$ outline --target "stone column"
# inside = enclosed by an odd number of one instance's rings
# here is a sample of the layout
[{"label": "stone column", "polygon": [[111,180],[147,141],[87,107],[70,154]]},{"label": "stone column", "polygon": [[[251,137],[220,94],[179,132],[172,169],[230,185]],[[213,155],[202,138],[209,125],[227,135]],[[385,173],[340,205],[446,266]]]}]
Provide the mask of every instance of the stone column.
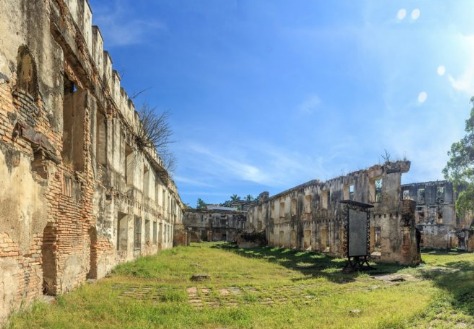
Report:
[{"label": "stone column", "polygon": [[400,259],[399,263],[403,265],[418,265],[421,260],[421,256],[419,248],[419,234],[417,234],[417,230],[415,224],[415,212],[416,202],[413,200],[402,200],[401,203],[402,214],[401,218],[402,224],[401,222],[402,245],[400,251]]}]

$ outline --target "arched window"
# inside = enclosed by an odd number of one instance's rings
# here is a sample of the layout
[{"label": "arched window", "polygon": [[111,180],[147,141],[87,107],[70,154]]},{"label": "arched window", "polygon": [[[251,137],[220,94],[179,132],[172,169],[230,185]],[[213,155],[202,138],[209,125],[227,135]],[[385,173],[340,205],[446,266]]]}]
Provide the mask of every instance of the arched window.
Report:
[{"label": "arched window", "polygon": [[38,86],[37,71],[35,62],[29,50],[26,46],[21,46],[18,51],[17,66],[17,82],[16,86],[17,90],[21,91],[32,96],[35,101],[38,96]]}]

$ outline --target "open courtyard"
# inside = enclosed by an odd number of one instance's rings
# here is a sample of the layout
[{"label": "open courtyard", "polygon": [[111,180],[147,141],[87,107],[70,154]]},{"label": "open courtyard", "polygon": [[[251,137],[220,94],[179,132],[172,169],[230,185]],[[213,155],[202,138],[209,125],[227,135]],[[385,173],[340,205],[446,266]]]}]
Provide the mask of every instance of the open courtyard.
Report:
[{"label": "open courtyard", "polygon": [[474,327],[474,253],[429,251],[422,253],[423,264],[415,267],[370,263],[374,268],[365,272],[343,273],[344,259],[331,258],[323,254],[268,247],[252,249],[240,249],[230,244],[203,243],[171,249],[118,266],[107,278],[86,284],[74,291],[60,296],[48,303],[40,302],[12,317],[6,328],[470,328]]}]

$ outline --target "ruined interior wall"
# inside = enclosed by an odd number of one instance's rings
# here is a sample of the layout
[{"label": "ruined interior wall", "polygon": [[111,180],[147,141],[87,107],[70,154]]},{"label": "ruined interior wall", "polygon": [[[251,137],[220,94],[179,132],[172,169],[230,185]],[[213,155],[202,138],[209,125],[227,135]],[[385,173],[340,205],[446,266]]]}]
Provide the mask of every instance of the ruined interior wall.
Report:
[{"label": "ruined interior wall", "polygon": [[189,245],[191,241],[190,240],[191,236],[188,231],[183,224],[175,224],[174,228],[173,245],[174,246],[187,246]]},{"label": "ruined interior wall", "polygon": [[[58,84],[55,69],[61,62],[61,55],[49,34],[49,21],[40,18],[47,13],[47,5],[43,2],[15,1],[3,1],[0,23],[0,112],[0,177],[2,188],[0,192],[0,268],[2,289],[0,289],[0,324],[12,310],[43,294],[43,277],[45,271],[55,271],[54,262],[46,262],[42,258],[55,252],[43,249],[50,239],[47,230],[47,223],[53,221],[52,213],[57,205],[56,197],[61,188],[61,178],[60,171],[51,160],[34,149],[37,143],[48,143],[54,151],[61,140],[59,132],[60,124],[55,117],[57,107],[60,103],[60,94],[57,89]],[[22,123],[22,129],[16,124]],[[44,75],[48,78],[40,79]]]},{"label": "ruined interior wall", "polygon": [[474,235],[472,231],[468,231],[466,239],[467,239],[466,244],[466,251],[469,252],[474,252]]},{"label": "ruined interior wall", "polygon": [[47,221],[47,212],[41,205],[47,202],[44,196],[45,187],[33,179],[30,170],[31,166],[29,157],[21,153],[13,151],[9,152],[0,146],[0,177],[2,177],[2,187],[0,191],[0,288],[2,294],[0,301],[0,319],[5,318],[11,308],[16,307],[23,301],[29,302],[34,298],[42,294],[42,284],[43,280],[41,240],[43,236],[43,229]]},{"label": "ruined interior wall", "polygon": [[[250,232],[265,230],[269,245],[322,252],[337,256],[344,256],[345,244],[345,220],[342,216],[341,200],[350,200],[374,205],[370,230],[371,234],[370,245],[370,250],[381,252],[380,260],[385,261],[405,262],[406,258],[411,260],[411,253],[416,252],[415,229],[411,225],[406,233],[401,225],[400,197],[401,174],[409,169],[409,162],[400,161],[372,167],[366,170],[361,170],[323,182],[314,180],[278,194],[268,199],[261,200],[255,205],[249,209],[246,230]],[[403,247],[410,249],[404,253],[410,255],[401,257]]]},{"label": "ruined interior wall", "polygon": [[189,209],[184,213],[183,220],[183,226],[186,231],[190,232],[189,237],[191,242],[210,241],[235,241],[239,233],[243,232],[247,219],[247,215],[240,211],[214,210],[199,210]]},{"label": "ruined interior wall", "polygon": [[[181,220],[183,206],[174,183],[170,178],[155,150],[138,150],[133,142],[139,123],[134,106],[120,85],[120,76],[113,72],[110,57],[103,49],[103,42],[99,30],[91,27],[92,13],[86,0],[50,0],[46,1],[4,0],[0,14],[0,135],[0,255],[0,324],[9,313],[43,294],[58,294],[71,290],[89,278],[95,279],[105,276],[117,263],[173,246],[173,226],[175,221]],[[141,168],[135,172],[132,186],[127,185],[125,160],[126,142],[136,154]],[[157,203],[156,191],[161,191],[162,204]],[[145,165],[150,173],[145,184],[144,170]],[[135,218],[140,218],[140,229],[136,231]],[[160,178],[155,190],[154,182]]]},{"label": "ruined interior wall", "polygon": [[416,204],[415,219],[417,228],[421,231],[422,248],[453,248],[460,247],[458,236],[464,236],[463,229],[465,229],[465,223],[456,218],[455,205],[455,195],[453,187],[451,183],[446,181],[434,181],[409,184],[402,185],[402,198],[414,200]]}]

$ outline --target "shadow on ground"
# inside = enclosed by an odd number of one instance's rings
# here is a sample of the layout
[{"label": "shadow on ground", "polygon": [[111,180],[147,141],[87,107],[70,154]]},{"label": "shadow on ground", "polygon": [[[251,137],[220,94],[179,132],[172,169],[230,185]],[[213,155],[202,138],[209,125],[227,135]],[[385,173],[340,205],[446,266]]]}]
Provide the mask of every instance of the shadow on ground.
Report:
[{"label": "shadow on ground", "polygon": [[[437,286],[445,291],[449,295],[449,299],[453,307],[466,314],[474,317],[474,262],[462,260],[458,261],[447,262],[444,266],[436,266],[420,269],[423,278],[433,281]],[[441,255],[458,255],[458,253],[446,252],[429,252]]]},{"label": "shadow on ground", "polygon": [[371,264],[372,268],[368,268],[363,271],[357,271],[349,273],[342,273],[347,261],[346,259],[331,257],[325,254],[308,251],[301,251],[284,248],[274,247],[264,247],[244,249],[245,248],[239,248],[234,244],[227,243],[213,246],[213,248],[220,248],[237,254],[244,257],[264,259],[270,262],[276,263],[294,271],[298,271],[305,276],[294,280],[303,280],[316,277],[324,277],[333,282],[342,284],[354,281],[356,277],[366,272],[371,275],[395,273],[404,267],[394,264]]}]

